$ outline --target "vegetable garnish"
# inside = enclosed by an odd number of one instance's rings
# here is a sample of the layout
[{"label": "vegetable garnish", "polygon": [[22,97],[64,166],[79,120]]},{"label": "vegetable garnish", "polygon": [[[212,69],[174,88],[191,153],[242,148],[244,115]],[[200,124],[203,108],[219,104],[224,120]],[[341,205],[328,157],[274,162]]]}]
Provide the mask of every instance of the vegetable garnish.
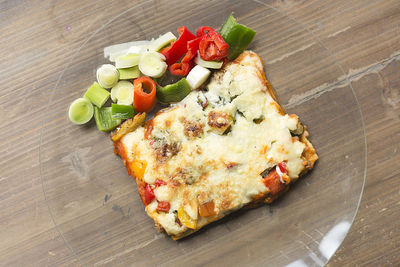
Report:
[{"label": "vegetable garnish", "polygon": [[133,102],[135,110],[138,112],[146,112],[152,109],[154,105],[156,96],[156,84],[151,78],[144,76],[134,80],[134,102]]},{"label": "vegetable garnish", "polygon": [[229,46],[224,40],[218,32],[209,30],[207,33],[202,36],[200,42],[199,47],[199,51],[202,58],[203,59],[207,61],[215,60],[218,61],[228,56],[229,50]]},{"label": "vegetable garnish", "polygon": [[198,54],[194,61],[196,64],[206,68],[215,69],[220,69],[222,67],[223,63],[223,61],[206,61],[201,58],[200,54]]},{"label": "vegetable garnish", "polygon": [[140,58],[141,58],[140,54],[132,54],[134,53],[122,56],[116,58],[115,61],[116,68],[128,68],[133,67],[139,64]]},{"label": "vegetable garnish", "polygon": [[163,87],[158,85],[157,88],[157,99],[162,103],[173,103],[178,102],[185,98],[191,91],[190,85],[186,79],[187,78],[181,78],[179,81],[173,84],[170,84]]},{"label": "vegetable garnish", "polygon": [[115,58],[121,56],[126,55],[133,52],[129,52],[130,48],[133,47],[138,47],[147,46],[150,42],[151,41],[144,40],[142,41],[138,41],[130,42],[119,44],[109,46],[104,48],[104,57],[109,59],[111,62],[115,62]]},{"label": "vegetable garnish", "polygon": [[122,105],[132,105],[133,101],[134,93],[134,87],[132,83],[128,81],[119,81],[111,90],[111,98],[113,102],[117,102],[117,104]]},{"label": "vegetable garnish", "polygon": [[163,54],[156,52],[150,52],[152,51],[143,53],[140,59],[139,66],[140,71],[144,74],[151,77],[157,78],[162,76],[165,72],[167,68],[167,64],[165,62],[165,57]]},{"label": "vegetable garnish", "polygon": [[78,98],[72,102],[69,108],[69,120],[75,124],[83,124],[88,122],[93,116],[94,111],[92,103],[87,99],[85,98]]},{"label": "vegetable garnish", "polygon": [[110,64],[105,64],[98,68],[96,74],[98,83],[104,88],[111,88],[116,84],[117,84],[119,77],[119,73],[115,66],[114,66]]},{"label": "vegetable garnish", "polygon": [[221,27],[220,33],[224,40],[228,43],[229,47],[229,52],[228,59],[231,60],[235,59],[236,57],[244,51],[251,42],[254,37],[256,33],[255,31],[241,24],[237,23],[235,19],[232,13]]},{"label": "vegetable garnish", "polygon": [[102,87],[96,82],[94,82],[91,87],[89,87],[84,95],[84,97],[91,101],[93,104],[100,108],[101,108],[108,99],[110,95],[110,93]]},{"label": "vegetable garnish", "polygon": [[[129,120],[138,112],[148,112],[154,107],[156,97],[159,102],[167,104],[181,101],[193,90],[197,89],[205,83],[211,73],[210,69],[220,69],[229,59],[233,59],[245,49],[254,37],[255,32],[247,27],[237,23],[232,13],[223,25],[220,34],[213,28],[206,26],[202,26],[197,29],[195,35],[184,26],[178,28],[179,38],[169,31],[155,39],[130,42],[108,46],[104,48],[104,56],[116,65],[106,64],[99,67],[96,72],[97,81],[90,86],[85,93],[83,98],[75,100],[69,107],[69,119],[76,124],[86,123],[94,114],[98,128],[103,131],[108,131],[124,120]],[[166,72],[167,68],[172,75],[185,76],[173,84],[160,85],[163,80],[167,80],[171,78]],[[112,107],[102,108],[110,96],[113,102]],[[106,91],[110,88],[111,92]]]},{"label": "vegetable garnish", "polygon": [[176,40],[176,36],[171,32],[168,32],[163,35],[162,35],[152,42],[150,46],[150,50],[158,52],[159,51],[163,48],[168,45],[172,42]]},{"label": "vegetable garnish", "polygon": [[122,80],[130,79],[134,79],[140,76],[140,71],[138,66],[133,66],[135,67],[128,68],[124,68],[118,69],[119,74],[119,78]]},{"label": "vegetable garnish", "polygon": [[114,129],[120,124],[121,124],[121,120],[112,117],[112,108],[110,107],[104,107],[102,108],[94,107],[94,115],[96,123],[98,130],[103,131],[110,131]]},{"label": "vegetable garnish", "polygon": [[187,51],[180,63],[176,63],[172,64],[169,68],[169,71],[174,75],[179,75],[184,76],[188,75],[189,71],[193,68],[194,64],[193,58],[196,56],[201,38],[197,38],[187,42]]},{"label": "vegetable garnish", "polygon": [[132,105],[120,105],[112,103],[112,118],[121,119],[126,120],[124,119],[133,118],[135,114],[135,113],[134,109]]},{"label": "vegetable garnish", "polygon": [[213,31],[214,31],[214,29],[210,27],[206,26],[201,26],[203,27],[199,27],[196,32],[196,36],[198,37],[202,37],[204,35],[208,33],[206,32]]},{"label": "vegetable garnish", "polygon": [[206,81],[209,76],[211,72],[211,71],[205,68],[200,65],[196,65],[189,73],[186,78],[191,88],[191,89],[195,89],[199,87]]},{"label": "vegetable garnish", "polygon": [[175,75],[184,76],[188,75],[189,71],[192,69],[193,65],[193,63],[191,62],[177,62],[179,63],[175,63],[169,67],[169,70],[171,74]]},{"label": "vegetable garnish", "polygon": [[172,44],[170,48],[162,51],[163,54],[166,58],[166,62],[169,66],[173,64],[179,60],[187,51],[187,42],[196,38],[196,36],[191,33],[185,26],[183,26],[178,28],[178,32],[180,35],[178,39]]}]

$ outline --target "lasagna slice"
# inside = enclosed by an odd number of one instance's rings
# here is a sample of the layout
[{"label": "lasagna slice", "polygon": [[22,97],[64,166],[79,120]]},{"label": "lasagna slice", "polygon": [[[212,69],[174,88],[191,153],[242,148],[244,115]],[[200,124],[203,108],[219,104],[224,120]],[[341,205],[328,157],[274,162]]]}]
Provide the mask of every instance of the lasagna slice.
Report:
[{"label": "lasagna slice", "polygon": [[308,135],[306,128],[299,120],[297,116],[285,114],[275,98],[273,91],[265,76],[261,59],[254,52],[246,51],[236,59],[214,73],[205,89],[193,91],[181,102],[161,111],[152,119],[145,122],[143,113],[138,115],[133,119],[125,122],[113,135],[115,153],[120,155],[129,173],[135,180],[146,211],[160,231],[164,231],[176,240],[188,235],[238,209],[263,203],[269,203],[279,196],[302,175],[312,168],[318,157],[312,145],[307,139]]}]

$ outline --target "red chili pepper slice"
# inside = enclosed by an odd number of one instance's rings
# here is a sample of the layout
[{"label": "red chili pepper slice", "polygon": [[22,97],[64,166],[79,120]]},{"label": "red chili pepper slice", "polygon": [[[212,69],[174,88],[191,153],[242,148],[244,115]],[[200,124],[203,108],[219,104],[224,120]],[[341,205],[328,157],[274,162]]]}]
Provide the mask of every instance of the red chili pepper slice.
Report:
[{"label": "red chili pepper slice", "polygon": [[159,203],[158,201],[157,211],[168,212],[170,209],[170,203],[165,201],[160,201]]},{"label": "red chili pepper slice", "polygon": [[196,36],[199,37],[203,36],[204,35],[208,33],[206,32],[212,31],[216,31],[212,28],[207,26],[201,26],[203,27],[199,27],[196,32]]},{"label": "red chili pepper slice", "polygon": [[199,50],[199,46],[201,39],[202,38],[197,38],[192,40],[187,43],[187,50],[188,50],[186,54],[182,60],[182,62],[188,62],[192,60],[197,54],[198,48]]},{"label": "red chili pepper slice", "polygon": [[171,74],[176,75],[186,76],[194,66],[194,64],[193,60],[197,53],[199,46],[199,45],[201,38],[197,38],[192,40],[188,41],[187,46],[187,51],[185,55],[181,61],[181,63],[175,63],[169,67],[169,72],[170,70]]},{"label": "red chili pepper slice", "polygon": [[173,43],[169,49],[164,49],[160,52],[166,57],[166,62],[169,66],[173,64],[179,60],[187,51],[187,42],[196,38],[196,36],[191,33],[185,26],[183,26],[178,28],[178,32],[180,35],[178,39]]},{"label": "red chili pepper slice", "polygon": [[144,193],[145,199],[145,203],[143,204],[148,205],[155,197],[152,187],[148,184],[146,184],[145,189],[145,195]]},{"label": "red chili pepper slice", "polygon": [[203,60],[210,61],[216,60],[217,61],[221,60],[229,55],[229,46],[219,34],[215,31],[209,31],[209,32],[201,37],[202,38],[199,45],[199,49],[200,55]]},{"label": "red chili pepper slice", "polygon": [[175,63],[169,67],[169,70],[171,74],[176,75],[186,76],[189,73],[193,66],[192,62],[182,62],[178,63]]}]

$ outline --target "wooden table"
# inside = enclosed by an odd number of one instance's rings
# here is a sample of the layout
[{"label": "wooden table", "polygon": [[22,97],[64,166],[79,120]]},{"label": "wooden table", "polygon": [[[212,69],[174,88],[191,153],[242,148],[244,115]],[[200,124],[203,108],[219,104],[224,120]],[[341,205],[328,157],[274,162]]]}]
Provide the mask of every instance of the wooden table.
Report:
[{"label": "wooden table", "polygon": [[[50,0],[2,0],[0,4],[0,49],[2,57],[0,64],[1,97],[0,108],[0,152],[0,266],[39,266],[80,265],[64,243],[53,223],[44,198],[39,167],[39,142],[42,116],[49,98],[49,94],[66,63],[69,55],[83,43],[89,33],[100,27],[105,20],[118,14],[133,1],[101,1],[77,0],[62,1]],[[354,89],[360,102],[365,121],[368,147],[368,165],[365,189],[357,217],[342,245],[329,262],[328,266],[359,266],[398,265],[400,261],[400,188],[398,184],[400,175],[400,0],[308,0],[272,0],[266,2],[288,14],[314,33],[334,55],[343,68]]]}]

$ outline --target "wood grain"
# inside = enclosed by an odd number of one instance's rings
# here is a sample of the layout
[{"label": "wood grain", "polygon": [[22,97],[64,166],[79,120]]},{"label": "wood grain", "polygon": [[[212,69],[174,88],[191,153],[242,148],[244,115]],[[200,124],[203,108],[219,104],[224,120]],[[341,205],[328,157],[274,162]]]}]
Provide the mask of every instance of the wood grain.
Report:
[{"label": "wood grain", "polygon": [[[1,44],[0,79],[2,86],[0,92],[0,136],[0,240],[0,266],[77,266],[81,264],[66,245],[55,226],[45,201],[39,169],[39,151],[41,124],[49,94],[72,54],[78,49],[87,37],[111,18],[124,11],[124,6],[131,6],[131,1],[96,1],[6,0],[0,2],[0,34]],[[400,1],[395,0],[337,1],[319,0],[300,1],[290,0],[276,0],[266,2],[300,23],[326,46],[343,68],[345,75],[338,73],[325,87],[334,89],[352,85],[360,102],[365,121],[368,146],[368,162],[367,177],[363,197],[357,217],[342,245],[329,262],[328,266],[362,266],[397,265],[400,261],[400,207],[399,172],[400,149]],[[163,18],[162,11],[157,11],[157,19],[172,23],[171,19]],[[313,48],[306,41],[297,51]],[[148,32],[144,31],[143,35],[156,30],[149,26]],[[290,99],[283,99],[283,103],[290,103]],[[111,38],[121,39],[117,35]],[[89,226],[82,229],[90,230]]]}]

